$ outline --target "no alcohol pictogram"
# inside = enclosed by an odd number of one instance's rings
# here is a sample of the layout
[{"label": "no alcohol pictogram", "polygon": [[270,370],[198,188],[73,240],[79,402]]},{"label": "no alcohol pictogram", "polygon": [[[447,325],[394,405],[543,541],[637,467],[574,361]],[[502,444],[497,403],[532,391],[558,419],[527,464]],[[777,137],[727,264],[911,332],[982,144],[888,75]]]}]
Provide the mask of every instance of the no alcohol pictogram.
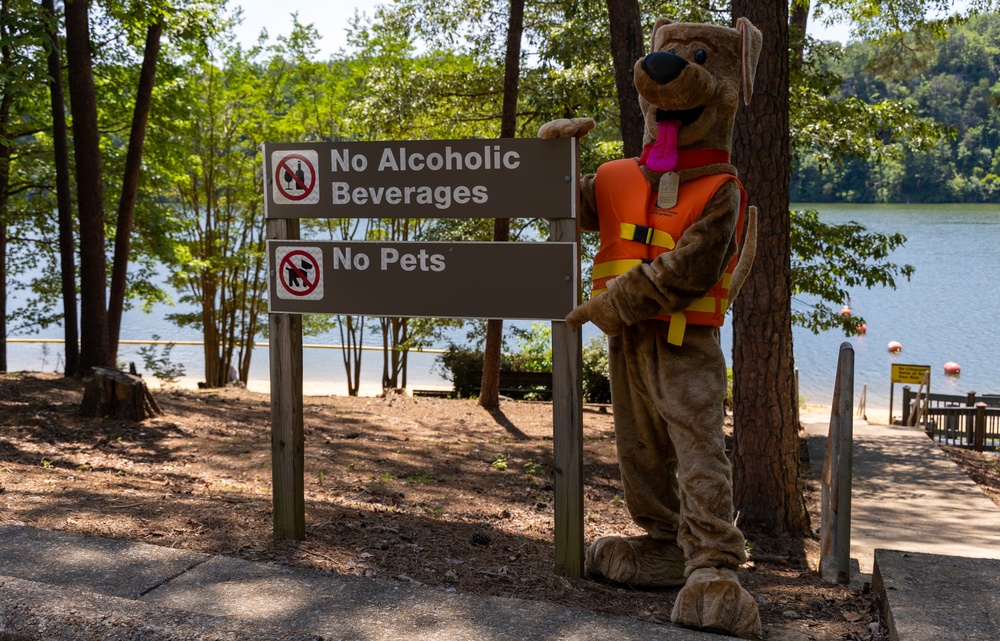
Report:
[{"label": "no alcohol pictogram", "polygon": [[318,153],[313,150],[303,150],[299,151],[274,151],[271,156],[272,168],[272,199],[277,204],[314,204],[319,202],[319,190],[317,186]]},{"label": "no alcohol pictogram", "polygon": [[322,250],[318,247],[279,247],[275,250],[276,274],[277,279],[276,293],[278,298],[289,300],[323,300],[323,285]]}]

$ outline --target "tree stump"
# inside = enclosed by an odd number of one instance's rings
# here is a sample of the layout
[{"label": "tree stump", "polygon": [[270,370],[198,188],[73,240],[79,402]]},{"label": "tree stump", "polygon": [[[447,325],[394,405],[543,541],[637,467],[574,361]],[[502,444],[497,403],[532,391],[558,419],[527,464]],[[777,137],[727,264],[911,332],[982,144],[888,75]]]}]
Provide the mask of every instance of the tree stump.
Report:
[{"label": "tree stump", "polygon": [[93,376],[85,380],[84,394],[80,409],[81,415],[130,420],[136,422],[163,414],[160,408],[140,376],[112,369],[100,367],[92,367]]}]

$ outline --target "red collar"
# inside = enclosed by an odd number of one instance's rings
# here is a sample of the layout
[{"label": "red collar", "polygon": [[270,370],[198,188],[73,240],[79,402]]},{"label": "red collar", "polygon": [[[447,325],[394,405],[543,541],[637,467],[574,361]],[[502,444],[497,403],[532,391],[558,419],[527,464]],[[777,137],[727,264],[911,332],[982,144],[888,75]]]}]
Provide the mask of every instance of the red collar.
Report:
[{"label": "red collar", "polygon": [[[730,157],[729,152],[723,149],[690,149],[688,150],[679,150],[678,155],[678,165],[674,171],[677,171],[719,163],[729,163]],[[646,161],[652,149],[652,143],[644,146],[642,153],[639,159],[639,165],[646,165]]]}]

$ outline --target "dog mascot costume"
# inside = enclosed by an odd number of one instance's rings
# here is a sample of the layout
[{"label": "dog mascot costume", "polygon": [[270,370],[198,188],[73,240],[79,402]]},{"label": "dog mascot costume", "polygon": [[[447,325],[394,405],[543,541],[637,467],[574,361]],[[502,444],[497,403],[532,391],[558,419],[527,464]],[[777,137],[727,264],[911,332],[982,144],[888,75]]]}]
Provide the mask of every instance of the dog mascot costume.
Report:
[{"label": "dog mascot costume", "polygon": [[[726,367],[719,340],[719,326],[751,264],[755,247],[755,210],[751,207],[742,252],[739,248],[748,199],[729,160],[734,120],[741,88],[748,104],[761,45],[761,32],[743,18],[735,28],[701,24],[674,23],[660,19],[653,28],[651,53],[635,63],[634,78],[645,120],[643,156],[609,162],[581,180],[581,222],[583,230],[600,231],[600,246],[593,267],[594,296],[566,317],[574,327],[591,321],[609,336],[610,369],[617,448],[627,507],[633,520],[647,534],[634,537],[604,537],[589,545],[586,558],[587,573],[632,586],[681,588],[670,617],[675,623],[748,637],[762,635],[756,601],[739,583],[736,570],[746,559],[744,537],[734,524],[731,468],[725,452],[723,429]],[[595,124],[590,118],[561,119],[543,125],[538,136],[547,139],[585,135]]]}]

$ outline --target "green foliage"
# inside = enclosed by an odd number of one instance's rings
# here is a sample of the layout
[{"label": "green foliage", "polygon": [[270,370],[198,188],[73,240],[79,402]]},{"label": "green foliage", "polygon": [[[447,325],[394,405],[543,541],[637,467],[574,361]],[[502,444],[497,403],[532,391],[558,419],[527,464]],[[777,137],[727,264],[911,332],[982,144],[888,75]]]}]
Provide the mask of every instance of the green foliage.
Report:
[{"label": "green foliage", "polygon": [[[176,383],[179,378],[185,375],[186,371],[183,364],[173,362],[171,358],[172,349],[176,346],[173,342],[161,346],[153,345],[146,345],[139,348],[138,353],[143,360],[145,369],[149,371],[162,383],[169,385]],[[152,341],[160,341],[159,335],[153,334]]]},{"label": "green foliage", "polygon": [[552,370],[552,362],[551,325],[547,323],[536,323],[532,324],[530,330],[525,330],[515,327],[511,328],[511,331],[518,341],[518,351],[515,357],[518,371],[544,372]]},{"label": "green foliage", "polygon": [[611,403],[611,390],[610,386],[607,337],[602,334],[592,338],[583,349],[583,375],[582,379],[584,400],[593,403]]},{"label": "green foliage", "polygon": [[910,265],[899,266],[889,261],[890,254],[907,240],[902,234],[885,234],[867,231],[862,225],[853,221],[842,225],[829,225],[821,222],[815,210],[792,211],[791,258],[791,275],[793,296],[805,295],[818,298],[821,302],[804,305],[805,311],[793,307],[793,322],[810,329],[815,333],[839,327],[846,335],[855,335],[864,319],[858,316],[846,316],[829,307],[827,303],[840,304],[848,301],[850,288],[883,286],[895,289],[897,277],[909,278],[915,269]]},{"label": "green foliage", "polygon": [[[520,351],[514,353],[502,352],[500,372],[551,372],[552,366],[551,330],[547,324],[535,323],[530,330],[515,330],[519,337]],[[453,382],[457,396],[463,398],[472,397],[480,385],[483,366],[483,354],[481,350],[464,348],[451,344],[446,352],[438,357],[437,361],[443,375]],[[601,336],[592,338],[583,351],[583,395],[586,402],[609,403],[611,399],[608,372],[607,339]]]},{"label": "green foliage", "polygon": [[[456,396],[460,398],[468,398],[473,396],[480,386],[483,367],[483,351],[475,351],[461,348],[451,343],[446,352],[438,356],[437,361],[445,377],[453,382]],[[500,371],[515,371],[514,362],[510,354],[502,353]]]},{"label": "green foliage", "polygon": [[976,16],[964,24],[947,24],[947,38],[923,41],[909,34],[901,41],[924,52],[920,59],[892,65],[891,70],[871,62],[885,62],[890,55],[880,49],[878,42],[857,42],[816,62],[833,81],[813,86],[801,85],[794,89],[793,132],[799,163],[791,185],[793,202],[996,202],[1000,196],[1000,76],[1000,14]]},{"label": "green foliage", "polygon": [[497,454],[495,460],[491,464],[492,468],[498,471],[506,471],[508,467],[507,457],[503,454]]}]

